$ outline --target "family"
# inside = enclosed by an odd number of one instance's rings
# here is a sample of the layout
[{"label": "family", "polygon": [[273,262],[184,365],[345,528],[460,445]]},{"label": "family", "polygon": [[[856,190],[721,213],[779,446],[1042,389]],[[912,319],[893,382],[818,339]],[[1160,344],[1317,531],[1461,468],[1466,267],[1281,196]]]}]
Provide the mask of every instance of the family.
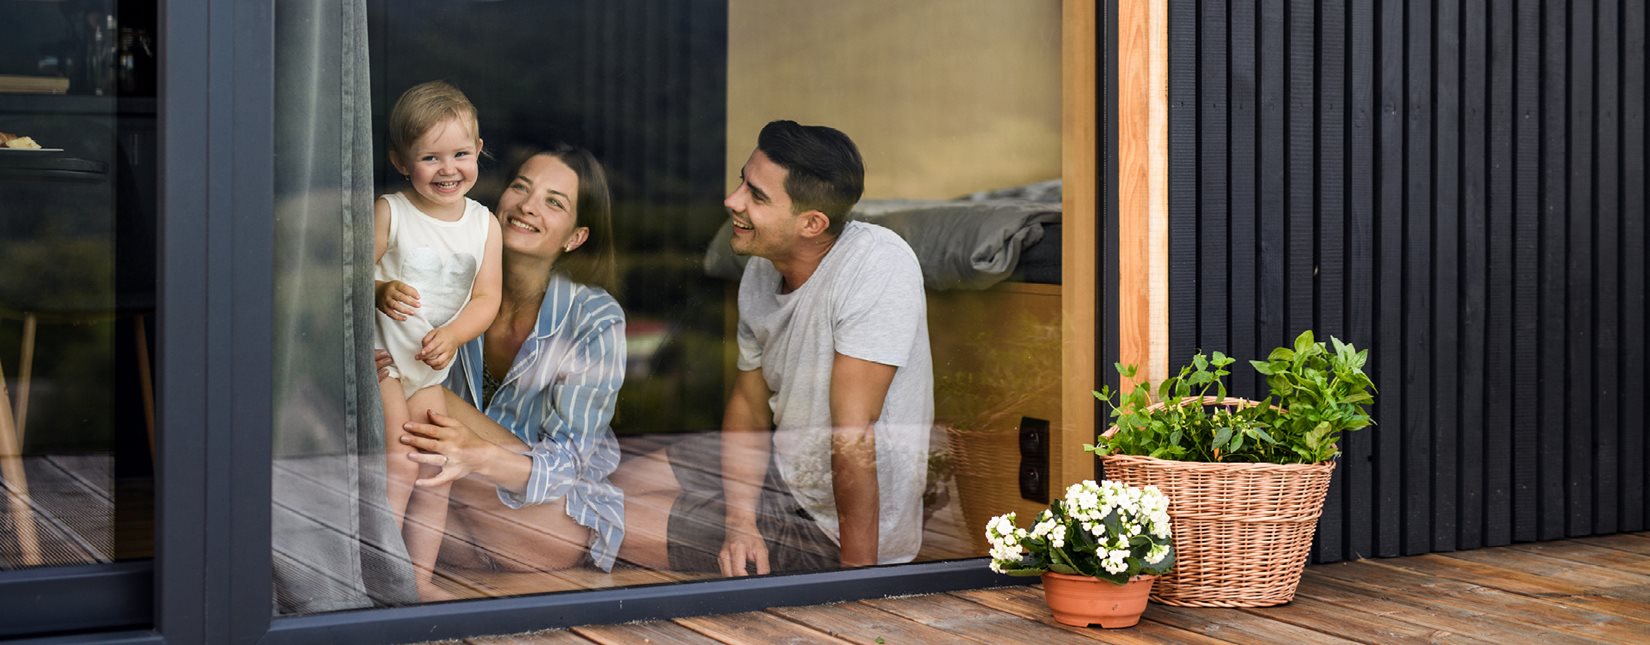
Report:
[{"label": "family", "polygon": [[649,568],[742,575],[907,562],[919,553],[933,390],[922,274],[910,246],[889,230],[846,217],[863,192],[864,164],[856,144],[836,129],[775,120],[764,127],[725,204],[733,229],[732,250],[750,258],[738,290],[737,371],[719,433],[699,435],[623,462],[610,422],[625,376],[625,313],[610,291],[615,272],[611,200],[603,167],[590,152],[564,143],[541,150],[513,169],[494,212],[465,196],[476,183],[483,143],[476,108],[451,84],[430,81],[407,90],[390,112],[389,159],[408,185],[375,201],[377,353],[384,407],[389,502],[405,539],[422,600],[450,597],[431,581],[436,566],[532,572],[591,564],[607,571],[619,560]]}]

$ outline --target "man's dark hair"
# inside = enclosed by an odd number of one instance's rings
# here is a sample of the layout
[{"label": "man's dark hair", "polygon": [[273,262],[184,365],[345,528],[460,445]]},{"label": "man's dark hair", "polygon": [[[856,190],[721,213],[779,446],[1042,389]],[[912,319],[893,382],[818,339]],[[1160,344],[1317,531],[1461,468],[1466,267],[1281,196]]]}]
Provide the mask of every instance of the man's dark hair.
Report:
[{"label": "man's dark hair", "polygon": [[858,148],[849,137],[836,129],[824,126],[805,126],[789,120],[779,120],[768,123],[759,134],[757,146],[769,159],[787,171],[784,189],[792,201],[794,213],[818,209],[829,218],[828,232],[839,236],[845,225],[849,211],[862,196],[864,184],[864,163]]}]

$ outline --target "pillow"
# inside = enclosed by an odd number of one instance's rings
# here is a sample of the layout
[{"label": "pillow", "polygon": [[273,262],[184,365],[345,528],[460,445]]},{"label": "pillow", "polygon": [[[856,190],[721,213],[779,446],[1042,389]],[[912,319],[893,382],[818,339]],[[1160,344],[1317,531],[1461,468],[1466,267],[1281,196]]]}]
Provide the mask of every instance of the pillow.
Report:
[{"label": "pillow", "polygon": [[[905,239],[917,256],[927,288],[937,290],[962,289],[985,289],[1007,278],[1014,272],[1022,251],[1043,238],[1043,224],[1058,222],[1060,218],[1060,203],[1035,202],[1016,199],[988,199],[982,200],[934,201],[910,200],[868,200],[856,206],[850,214],[851,219],[887,227]],[[745,258],[731,251],[732,222],[724,222],[706,252],[705,269],[709,276],[738,281],[743,272]]]}]

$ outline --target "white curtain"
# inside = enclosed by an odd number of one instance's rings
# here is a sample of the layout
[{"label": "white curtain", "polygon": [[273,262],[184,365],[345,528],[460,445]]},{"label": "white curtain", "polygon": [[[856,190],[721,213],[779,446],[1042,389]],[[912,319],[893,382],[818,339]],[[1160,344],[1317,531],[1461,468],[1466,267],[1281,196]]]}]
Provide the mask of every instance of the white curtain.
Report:
[{"label": "white curtain", "polygon": [[275,194],[275,439],[273,540],[276,613],[306,613],[416,602],[411,570],[399,532],[385,505],[382,415],[372,360],[372,239],[373,161],[366,5],[364,0],[284,0],[276,3]]}]

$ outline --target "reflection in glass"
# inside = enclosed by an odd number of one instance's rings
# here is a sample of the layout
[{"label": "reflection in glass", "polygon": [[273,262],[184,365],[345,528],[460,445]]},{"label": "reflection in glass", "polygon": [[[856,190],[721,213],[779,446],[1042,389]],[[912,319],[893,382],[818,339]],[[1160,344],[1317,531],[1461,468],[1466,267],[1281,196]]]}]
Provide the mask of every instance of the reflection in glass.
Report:
[{"label": "reflection in glass", "polygon": [[105,65],[136,44],[153,42],[154,7],[84,3],[53,4],[0,2],[11,28],[0,46],[0,199],[0,335],[0,527],[0,569],[106,562],[150,556],[152,541],[152,460],[155,436],[152,357],[155,321],[155,103],[153,85],[137,79],[153,77],[153,50],[121,71]]},{"label": "reflection in glass", "polygon": [[[733,498],[764,517],[740,544],[769,551],[769,572],[980,556],[984,520],[1021,504],[1019,429],[1059,427],[1059,3],[911,2],[890,15],[876,2],[658,2],[639,12],[592,1],[463,3],[366,0],[347,4],[344,19],[299,2],[277,5],[278,101],[277,153],[278,352],[277,392],[276,536],[278,611],[292,613],[414,602],[411,568],[383,487],[383,439],[367,430],[381,412],[370,372],[370,240],[370,201],[407,181],[387,160],[387,112],[402,90],[433,78],[453,82],[475,103],[487,152],[472,197],[502,218],[506,305],[477,345],[466,347],[448,384],[451,419],[409,429],[424,464],[453,466],[456,482],[433,583],[445,596],[469,598],[698,580],[761,570],[723,563]],[[786,424],[769,404],[840,368],[830,359],[761,380],[753,396],[740,397],[754,373],[752,311],[739,304],[754,246],[730,224],[746,225],[741,179],[764,124],[779,118],[830,126],[853,138],[866,166],[851,236],[898,239],[915,257],[906,291],[865,309],[871,329],[896,306],[925,323],[905,338],[927,349],[933,368],[897,402],[931,411],[905,433],[882,432],[875,442],[830,432],[829,389],[802,397],[817,409],[804,446],[771,424]],[[843,553],[837,454],[904,464],[877,489],[899,494],[875,552]],[[558,140],[592,152],[610,197],[612,280],[581,277],[568,263],[596,255],[577,231],[591,224],[590,172],[531,155]],[[543,191],[562,169],[574,171],[559,206]],[[553,38],[524,24],[561,24]],[[734,414],[745,401],[757,402],[755,416]],[[509,295],[512,272],[528,287]],[[758,232],[788,220],[756,221]],[[730,421],[754,432],[725,432]]]}]

